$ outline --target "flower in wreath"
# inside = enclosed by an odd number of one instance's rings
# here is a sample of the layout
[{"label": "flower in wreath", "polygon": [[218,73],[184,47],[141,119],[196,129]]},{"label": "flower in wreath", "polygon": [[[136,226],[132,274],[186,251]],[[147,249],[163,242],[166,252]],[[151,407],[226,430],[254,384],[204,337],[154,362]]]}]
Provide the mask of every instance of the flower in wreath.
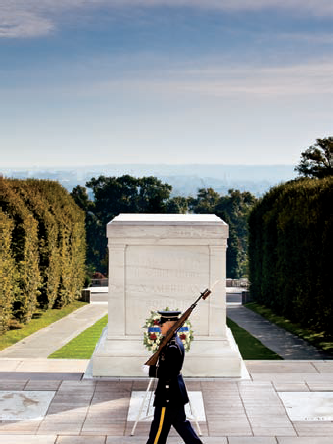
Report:
[{"label": "flower in wreath", "polygon": [[[149,317],[147,318],[143,328],[145,328],[143,342],[145,347],[150,351],[155,352],[158,348],[162,337],[161,330],[159,326],[160,314],[155,311],[151,311]],[[191,343],[193,339],[193,332],[191,322],[188,320],[186,320],[182,327],[178,330],[177,334],[182,341],[184,346],[185,351],[189,351]],[[168,307],[164,311],[169,311],[170,309]]]}]

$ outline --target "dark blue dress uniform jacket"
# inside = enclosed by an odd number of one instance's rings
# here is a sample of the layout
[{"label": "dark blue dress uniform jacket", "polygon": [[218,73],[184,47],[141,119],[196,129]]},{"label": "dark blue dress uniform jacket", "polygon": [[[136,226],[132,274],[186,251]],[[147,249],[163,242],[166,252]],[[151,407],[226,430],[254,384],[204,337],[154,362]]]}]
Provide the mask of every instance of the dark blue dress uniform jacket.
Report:
[{"label": "dark blue dress uniform jacket", "polygon": [[149,371],[149,376],[158,378],[158,382],[155,394],[154,406],[164,407],[169,405],[178,406],[186,404],[189,400],[181,372],[184,359],[184,347],[182,342],[176,334],[165,347],[164,347],[159,356],[159,360],[156,366],[150,366]]}]

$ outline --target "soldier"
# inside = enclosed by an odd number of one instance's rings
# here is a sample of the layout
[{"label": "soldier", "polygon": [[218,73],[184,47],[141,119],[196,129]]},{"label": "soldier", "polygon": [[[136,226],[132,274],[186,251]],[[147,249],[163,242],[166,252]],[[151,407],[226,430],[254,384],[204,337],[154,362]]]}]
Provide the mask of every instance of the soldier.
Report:
[{"label": "soldier", "polygon": [[[184,358],[184,347],[182,342],[176,333],[160,353],[158,363],[149,367],[149,376],[158,378],[157,388],[155,392],[154,407],[154,418],[152,422],[149,437],[147,444],[165,444],[172,424],[186,444],[203,444],[186,418],[184,406],[189,401],[188,396],[181,372]],[[158,311],[161,316],[160,321],[161,332],[164,336],[169,329],[176,321],[180,313],[179,311]]]}]

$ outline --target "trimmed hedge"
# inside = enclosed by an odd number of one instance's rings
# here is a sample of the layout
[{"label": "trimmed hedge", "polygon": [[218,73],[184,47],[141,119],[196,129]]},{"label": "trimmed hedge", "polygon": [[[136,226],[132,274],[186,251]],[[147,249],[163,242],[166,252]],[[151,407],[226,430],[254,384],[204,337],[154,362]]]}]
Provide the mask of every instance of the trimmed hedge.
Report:
[{"label": "trimmed hedge", "polygon": [[59,183],[51,181],[30,179],[26,180],[8,179],[0,178],[0,187],[2,206],[0,217],[2,232],[1,264],[3,285],[0,294],[0,307],[4,313],[1,317],[0,333],[4,333],[15,320],[20,323],[28,323],[36,309],[44,309],[64,306],[78,298],[85,278],[85,237],[84,214],[75,203],[70,195]]},{"label": "trimmed hedge", "polygon": [[333,219],[332,215],[333,189],[333,177],[323,179],[302,179],[289,182],[273,188],[254,206],[249,219],[249,274],[251,285],[251,294],[256,301],[272,309],[275,313],[288,317],[291,321],[298,322],[305,327],[310,327],[329,334],[333,334],[333,282],[331,278]]},{"label": "trimmed hedge", "polygon": [[0,209],[1,248],[0,279],[1,279],[0,292],[0,333],[6,330],[10,320],[12,317],[12,305],[18,292],[18,273],[16,264],[11,251],[12,239],[12,235],[14,227],[13,221]]}]

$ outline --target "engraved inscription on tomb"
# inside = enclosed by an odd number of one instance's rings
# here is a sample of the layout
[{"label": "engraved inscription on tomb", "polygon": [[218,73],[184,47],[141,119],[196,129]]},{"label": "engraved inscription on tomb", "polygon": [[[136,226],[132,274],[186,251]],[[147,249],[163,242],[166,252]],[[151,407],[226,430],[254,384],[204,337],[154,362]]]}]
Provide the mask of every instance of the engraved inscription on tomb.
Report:
[{"label": "engraved inscription on tomb", "polygon": [[153,268],[155,267],[147,268],[140,265],[141,266],[135,267],[129,271],[132,277],[140,278],[144,277],[155,278],[200,278],[200,273],[195,271],[180,269],[182,268],[174,269],[169,269]]},{"label": "engraved inscription on tomb", "polygon": [[192,293],[198,284],[202,286],[204,282],[207,282],[209,273],[209,264],[207,260],[209,252],[207,247],[198,247],[194,248],[182,247],[148,247],[142,248],[134,246],[127,248],[125,265],[126,271],[126,293],[138,292],[136,293],[151,292],[161,294],[165,294],[181,292]]},{"label": "engraved inscription on tomb", "polygon": [[192,293],[196,293],[198,290],[198,286],[189,284],[188,285],[184,284],[160,283],[150,284],[152,285],[142,284],[127,284],[127,293],[135,292],[139,294],[141,293],[145,294],[150,293],[155,294],[166,295],[174,293],[177,294]]},{"label": "engraved inscription on tomb", "polygon": [[[132,320],[126,324],[126,334],[134,334],[148,316],[151,310],[156,310],[166,308],[184,310],[192,303],[196,295],[209,286],[209,248],[205,246],[197,246],[193,247],[183,246],[130,246],[126,248],[125,267],[125,298],[126,312],[130,315],[126,318]],[[200,313],[206,320],[208,316],[208,303]]]}]

